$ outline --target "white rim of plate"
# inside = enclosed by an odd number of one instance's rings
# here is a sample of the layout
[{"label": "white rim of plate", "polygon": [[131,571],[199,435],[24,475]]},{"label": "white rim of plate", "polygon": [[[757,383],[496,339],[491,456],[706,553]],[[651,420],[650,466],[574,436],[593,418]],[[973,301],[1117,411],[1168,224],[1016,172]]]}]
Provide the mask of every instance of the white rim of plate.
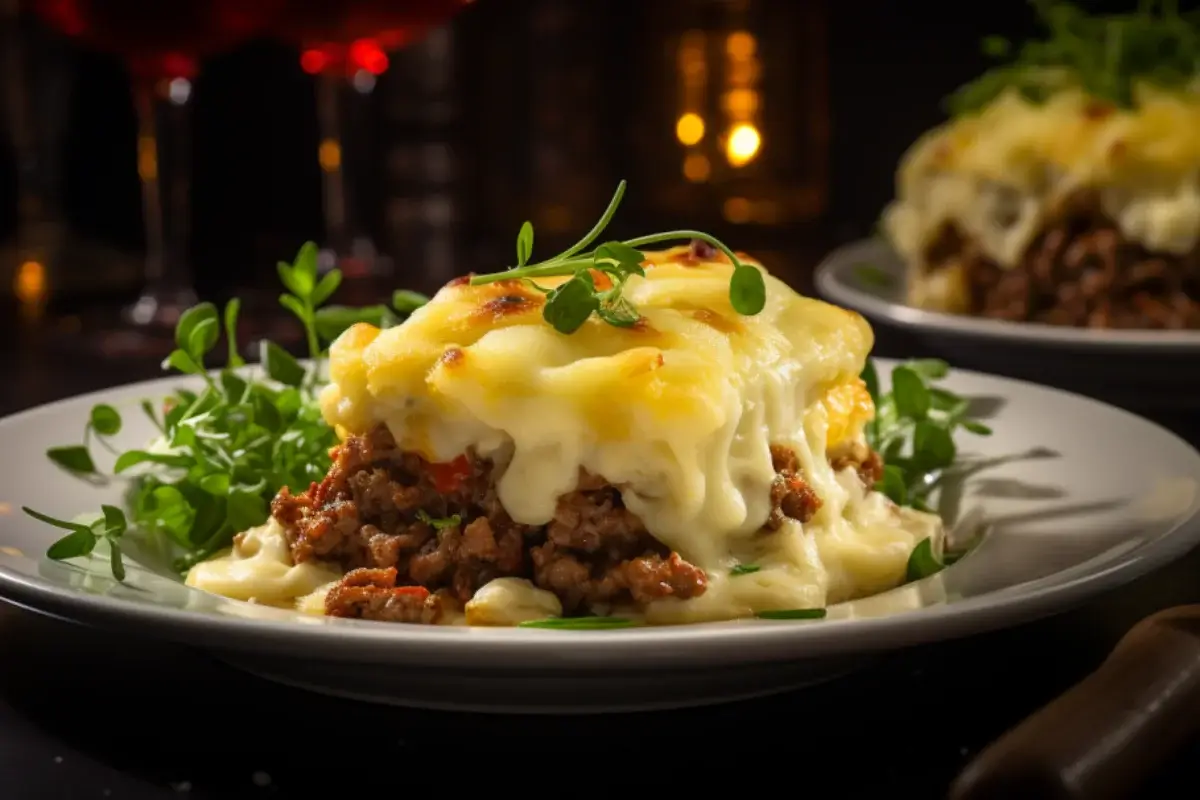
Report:
[{"label": "white rim of plate", "polygon": [[[812,657],[851,655],[956,638],[1027,622],[1066,610],[1106,590],[1114,589],[1180,558],[1200,543],[1200,498],[1183,519],[1151,543],[1120,556],[1107,567],[1029,590],[1022,583],[974,597],[871,618],[817,620],[812,622],[749,620],[669,626],[650,626],[598,631],[564,631],[523,628],[445,627],[320,618],[315,625],[290,620],[259,620],[135,602],[72,590],[0,566],[0,600],[66,621],[122,627],[134,623],[175,642],[205,640],[210,648],[249,651],[275,650],[320,652],[330,661],[378,662],[376,646],[386,644],[432,647],[431,659],[441,664],[480,656],[480,649],[496,648],[491,667],[527,665],[529,658],[546,658],[548,666],[569,669],[593,669],[607,664],[644,667],[699,666],[706,660],[686,648],[720,643],[747,648],[742,659],[724,657],[718,661],[766,660],[775,646],[794,654],[799,644]],[[183,375],[115,387],[59,400],[0,419],[0,427],[33,423],[71,403],[94,404],[116,391],[168,391]],[[956,373],[1055,394],[1153,428],[1200,457],[1200,451],[1156,422],[1086,396],[1032,382],[957,368]],[[899,362],[881,357],[877,362],[886,368]],[[1052,580],[1060,572],[1029,583]],[[336,640],[340,647],[320,649]],[[213,643],[215,632],[225,641]]]},{"label": "white rim of plate", "polygon": [[1089,350],[1153,350],[1180,353],[1200,352],[1200,331],[1160,331],[1069,328],[1038,323],[1017,323],[971,317],[917,308],[887,299],[860,287],[847,273],[861,263],[870,263],[900,281],[904,280],[900,257],[884,240],[864,239],[836,248],[819,263],[814,275],[814,282],[820,295],[832,302],[858,311],[864,315],[902,328],[967,337],[999,340],[1017,344],[1060,345]]}]

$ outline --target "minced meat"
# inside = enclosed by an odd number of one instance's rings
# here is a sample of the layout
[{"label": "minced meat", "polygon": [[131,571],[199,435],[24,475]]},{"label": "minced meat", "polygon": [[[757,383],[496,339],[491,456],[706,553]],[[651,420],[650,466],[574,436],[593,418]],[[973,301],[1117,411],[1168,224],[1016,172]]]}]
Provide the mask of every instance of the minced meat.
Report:
[{"label": "minced meat", "polygon": [[1104,213],[1096,192],[1078,191],[1063,201],[1014,267],[1008,270],[991,260],[971,239],[948,223],[926,250],[926,260],[932,271],[951,263],[960,263],[965,278],[970,314],[1002,320],[1035,322],[1072,327],[1142,329],[1200,329],[1200,246],[1184,254],[1151,251],[1124,236],[1116,222]]},{"label": "minced meat", "polygon": [[[364,436],[350,437],[333,451],[334,462],[325,479],[297,495],[284,488],[272,502],[272,513],[284,528],[294,561],[298,563],[314,559],[331,560],[350,572],[326,596],[327,615],[415,623],[437,623],[448,612],[460,609],[480,587],[499,577],[522,577],[559,597],[566,615],[610,612],[611,608],[629,605],[640,607],[661,598],[690,599],[705,593],[707,576],[653,537],[639,518],[624,506],[618,489],[598,476],[582,473],[576,489],[560,498],[553,518],[547,525],[531,526],[514,522],[498,500],[492,463],[469,454],[440,465],[399,449],[389,431],[382,425]],[[771,493],[773,509],[767,528],[777,529],[785,517],[808,522],[821,502],[804,480],[794,453],[780,446],[771,450],[778,477]]]}]

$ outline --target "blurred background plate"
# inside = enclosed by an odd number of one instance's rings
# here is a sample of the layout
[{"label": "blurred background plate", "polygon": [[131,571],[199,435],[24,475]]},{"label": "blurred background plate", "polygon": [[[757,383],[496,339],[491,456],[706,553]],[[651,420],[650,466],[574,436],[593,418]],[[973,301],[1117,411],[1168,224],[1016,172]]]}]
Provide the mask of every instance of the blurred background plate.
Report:
[{"label": "blurred background plate", "polygon": [[[905,303],[904,263],[891,247],[880,239],[854,241],[835,250],[818,265],[814,278],[818,294],[829,301],[860,312],[884,332],[899,334],[900,351],[907,347],[948,360],[956,366],[1019,378],[1086,394],[1166,422],[1184,421],[1200,403],[1200,331],[1143,331],[1078,329],[1030,323],[1014,323],[949,314],[916,308]],[[904,352],[887,352],[902,357]]]}]

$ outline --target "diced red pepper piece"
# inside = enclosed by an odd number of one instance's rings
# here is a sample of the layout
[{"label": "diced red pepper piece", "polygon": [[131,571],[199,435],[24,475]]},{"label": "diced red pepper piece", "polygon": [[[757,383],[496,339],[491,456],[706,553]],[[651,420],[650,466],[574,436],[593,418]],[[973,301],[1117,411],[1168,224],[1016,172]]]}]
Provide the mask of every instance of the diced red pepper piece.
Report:
[{"label": "diced red pepper piece", "polygon": [[470,475],[472,470],[470,461],[466,455],[461,455],[452,461],[443,463],[434,463],[429,465],[430,473],[436,490],[442,494],[452,493],[460,487],[464,479]]}]

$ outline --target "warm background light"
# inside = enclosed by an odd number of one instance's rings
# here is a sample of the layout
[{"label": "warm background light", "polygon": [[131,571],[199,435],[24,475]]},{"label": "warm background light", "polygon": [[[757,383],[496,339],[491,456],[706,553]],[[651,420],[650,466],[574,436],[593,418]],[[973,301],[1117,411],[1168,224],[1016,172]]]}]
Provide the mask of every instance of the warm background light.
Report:
[{"label": "warm background light", "polygon": [[336,140],[330,139],[326,139],[319,145],[318,156],[319,164],[324,171],[329,172],[337,170],[341,163],[341,156],[340,145]]},{"label": "warm background light", "polygon": [[758,153],[761,142],[760,134],[755,126],[747,123],[736,125],[730,132],[726,146],[727,158],[732,166],[741,166],[752,160]]},{"label": "warm background light", "polygon": [[683,173],[686,179],[694,183],[698,183],[707,181],[711,172],[711,165],[708,158],[704,155],[699,153],[692,153],[687,156],[683,163]]},{"label": "warm background light", "polygon": [[13,293],[23,306],[37,306],[46,296],[46,274],[44,265],[40,262],[35,260],[29,260],[24,262],[19,266],[13,281]]},{"label": "warm background light", "polygon": [[697,113],[689,112],[680,116],[676,125],[676,136],[681,143],[688,146],[696,145],[703,139],[705,131],[705,125],[703,120]]}]

